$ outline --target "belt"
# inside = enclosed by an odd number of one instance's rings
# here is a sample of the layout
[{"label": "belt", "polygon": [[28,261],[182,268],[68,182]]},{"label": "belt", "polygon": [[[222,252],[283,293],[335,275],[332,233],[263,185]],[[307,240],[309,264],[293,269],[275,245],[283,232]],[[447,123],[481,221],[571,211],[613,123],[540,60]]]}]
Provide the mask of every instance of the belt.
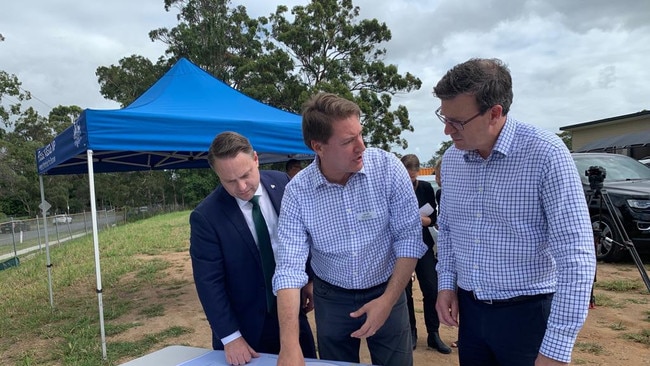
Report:
[{"label": "belt", "polygon": [[388,281],[376,285],[369,288],[361,289],[349,289],[334,285],[322,279],[317,276],[314,276],[315,280],[317,280],[336,291],[350,294],[354,294],[370,292],[374,292],[378,290],[387,286]]},{"label": "belt", "polygon": [[547,299],[552,297],[554,293],[515,296],[515,297],[504,299],[479,299],[474,291],[469,291],[459,288],[459,291],[463,291],[467,293],[469,297],[478,302],[490,305],[503,304],[508,304],[521,302],[535,300]]}]

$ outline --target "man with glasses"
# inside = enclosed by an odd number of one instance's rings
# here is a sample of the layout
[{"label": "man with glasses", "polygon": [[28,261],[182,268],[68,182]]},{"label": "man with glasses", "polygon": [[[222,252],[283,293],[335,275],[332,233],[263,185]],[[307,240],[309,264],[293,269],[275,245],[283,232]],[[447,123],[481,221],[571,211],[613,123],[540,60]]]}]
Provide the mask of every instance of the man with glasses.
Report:
[{"label": "man with glasses", "polygon": [[511,76],[507,66],[497,59],[473,59],[451,68],[435,87],[433,94],[441,100],[441,107],[435,112],[454,144],[444,155],[441,170],[445,191],[440,205],[438,253],[439,294],[436,306],[441,323],[459,327],[459,365],[565,365],[569,363],[575,339],[586,318],[595,268],[593,235],[585,198],[577,169],[565,145],[556,135],[517,121],[508,115],[513,96]]}]

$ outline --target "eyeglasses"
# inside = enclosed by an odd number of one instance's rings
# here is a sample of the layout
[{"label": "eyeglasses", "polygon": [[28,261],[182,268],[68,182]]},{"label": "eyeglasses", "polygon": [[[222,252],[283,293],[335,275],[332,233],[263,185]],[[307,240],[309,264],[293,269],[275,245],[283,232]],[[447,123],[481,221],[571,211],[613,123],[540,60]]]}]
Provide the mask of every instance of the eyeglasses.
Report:
[{"label": "eyeglasses", "polygon": [[465,121],[459,121],[451,119],[448,118],[440,113],[441,109],[441,107],[439,107],[435,112],[436,116],[439,118],[442,123],[451,125],[453,127],[457,130],[462,131],[460,130],[464,130],[464,125],[465,125],[473,120],[479,116],[486,113],[488,111],[487,110],[483,112],[479,112]]}]

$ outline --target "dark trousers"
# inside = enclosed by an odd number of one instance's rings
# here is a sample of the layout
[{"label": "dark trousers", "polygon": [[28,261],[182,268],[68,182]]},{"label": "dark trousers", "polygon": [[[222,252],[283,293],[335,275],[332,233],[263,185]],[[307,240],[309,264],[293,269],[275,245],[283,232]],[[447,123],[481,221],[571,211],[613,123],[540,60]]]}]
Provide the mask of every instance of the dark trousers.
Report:
[{"label": "dark trousers", "polygon": [[[360,339],[351,337],[351,333],[359,329],[367,319],[365,315],[358,318],[352,318],[349,314],[357,310],[367,303],[383,294],[386,288],[385,284],[365,290],[348,290],[330,284],[315,277],[314,282],[314,299],[319,357],[324,360],[341,361],[359,363]],[[394,306],[384,325],[373,336],[366,339],[371,358],[372,364],[387,366],[406,366],[413,365],[413,358],[407,309],[405,297],[403,293]]]},{"label": "dark trousers", "polygon": [[460,366],[467,366],[481,365],[486,366],[533,366],[537,357],[546,329],[547,322],[550,312],[553,294],[537,295],[528,299],[514,302],[489,304],[476,300],[471,293],[459,288],[458,292],[459,308],[459,338],[458,345]]},{"label": "dark trousers", "polygon": [[[438,278],[436,268],[437,260],[431,247],[425,253],[418,261],[415,270],[417,278],[423,297],[423,306],[425,325],[428,334],[438,332],[440,324],[435,306],[437,299],[437,284]],[[409,318],[411,329],[416,331],[416,323],[414,305],[412,294],[412,284],[410,281],[406,288],[407,303],[409,312]]]},{"label": "dark trousers", "polygon": [[[267,313],[263,330],[260,340],[258,347],[251,345],[257,352],[274,354],[278,354],[280,350],[279,326],[278,317]],[[299,316],[299,341],[304,357],[309,358],[315,358],[317,357],[315,344],[312,331],[307,318],[305,314],[301,312]]]}]

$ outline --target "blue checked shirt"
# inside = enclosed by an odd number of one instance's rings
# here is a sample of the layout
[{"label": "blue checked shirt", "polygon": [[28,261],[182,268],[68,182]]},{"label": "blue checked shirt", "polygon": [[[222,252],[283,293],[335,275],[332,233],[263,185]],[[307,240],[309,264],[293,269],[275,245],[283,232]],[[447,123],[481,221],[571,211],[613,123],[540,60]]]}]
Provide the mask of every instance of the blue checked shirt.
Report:
[{"label": "blue checked shirt", "polygon": [[586,318],[596,265],[593,234],[584,193],[575,163],[561,140],[553,134],[508,118],[489,158],[483,159],[476,151],[461,151],[452,146],[444,155],[441,174],[443,190],[439,220],[438,264],[439,290],[461,288],[475,292],[479,299],[506,299],[511,297],[555,292],[546,333],[539,351],[546,356],[564,362],[569,362],[576,337]]},{"label": "blue checked shirt", "polygon": [[398,257],[420,258],[428,248],[423,244],[418,206],[412,184],[403,165],[393,154],[374,148],[367,148],[363,157],[364,166],[360,171],[352,175],[345,185],[329,183],[320,171],[318,158],[294,177],[286,187],[281,207],[278,228],[279,243],[273,287],[275,291],[287,288],[300,288],[306,284],[305,262],[311,249],[311,265],[316,276],[331,284],[348,289],[366,289],[387,281],[391,275]]}]

